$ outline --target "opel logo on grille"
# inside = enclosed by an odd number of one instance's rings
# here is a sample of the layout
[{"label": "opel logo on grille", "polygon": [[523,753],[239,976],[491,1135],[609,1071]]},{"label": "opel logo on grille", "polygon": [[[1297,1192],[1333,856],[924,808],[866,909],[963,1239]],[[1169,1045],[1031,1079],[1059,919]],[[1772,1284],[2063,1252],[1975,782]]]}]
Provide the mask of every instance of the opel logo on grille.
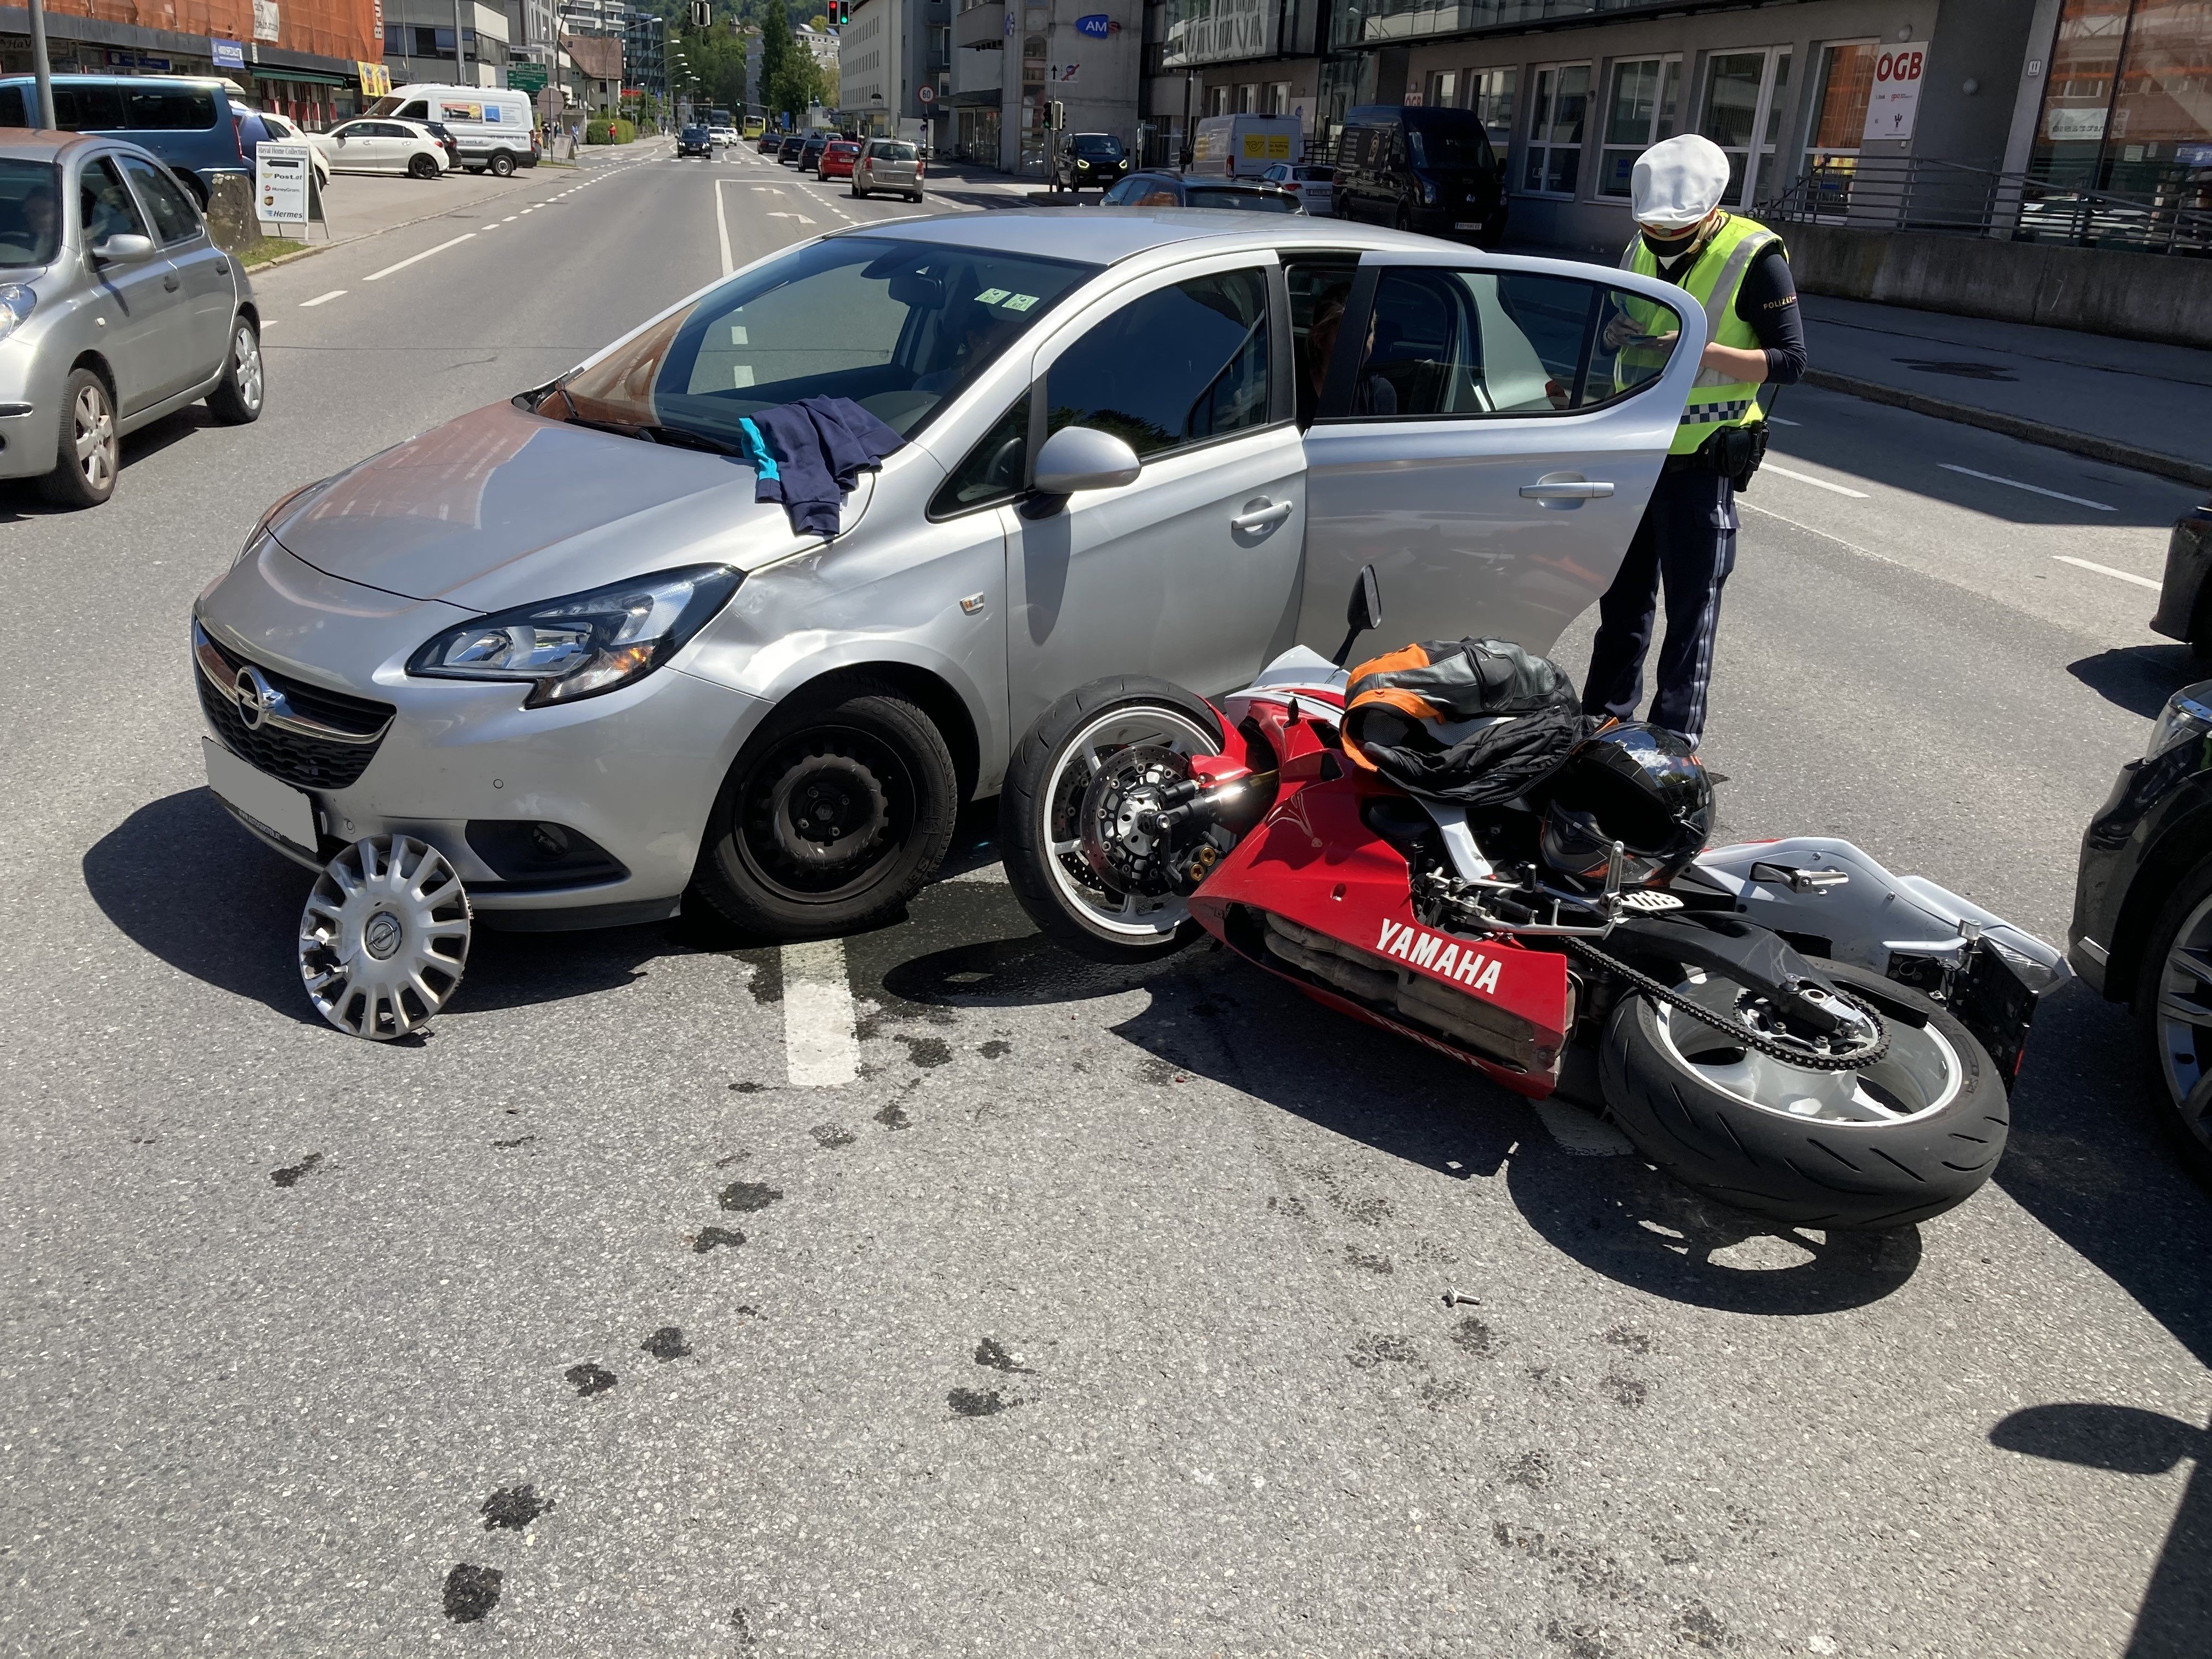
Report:
[{"label": "opel logo on grille", "polygon": [[363,945],[371,957],[379,960],[389,959],[397,951],[402,942],[403,927],[398,918],[389,912],[379,912],[369,920],[363,930]]},{"label": "opel logo on grille", "polygon": [[242,724],[250,732],[259,730],[271,713],[282,705],[282,696],[257,668],[248,665],[239,670],[234,683]]}]

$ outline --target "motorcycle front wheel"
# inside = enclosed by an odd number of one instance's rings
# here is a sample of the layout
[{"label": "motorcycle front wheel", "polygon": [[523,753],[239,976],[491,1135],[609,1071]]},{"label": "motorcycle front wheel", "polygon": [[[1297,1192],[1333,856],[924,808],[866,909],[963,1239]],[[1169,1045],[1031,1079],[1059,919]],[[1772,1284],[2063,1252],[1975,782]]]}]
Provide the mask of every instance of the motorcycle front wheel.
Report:
[{"label": "motorcycle front wheel", "polygon": [[[1132,891],[1109,881],[1085,856],[1083,814],[1086,795],[1102,769],[1143,756],[1152,771],[1187,776],[1189,758],[1221,753],[1224,741],[1218,718],[1204,699],[1163,680],[1132,676],[1096,680],[1064,696],[1044,713],[1015,749],[1000,794],[999,840],[1004,865],[1018,902],[1042,931],[1069,951],[1093,961],[1125,963],[1154,960],[1183,948],[1200,932],[1182,899],[1171,893]],[[1093,839],[1115,833],[1109,826],[1093,825]]]},{"label": "motorcycle front wheel", "polygon": [[[1633,993],[1623,996],[1607,1024],[1601,1064],[1603,1095],[1613,1117],[1648,1159],[1686,1184],[1734,1206],[1793,1224],[1827,1229],[1878,1230],[1902,1227],[1954,1207],[1988,1181],[2006,1145],[2009,1103],[1993,1060],[1960,1021],[1925,995],[1859,967],[1814,957],[1814,964],[1847,991],[1871,988],[1915,1009],[1926,1021],[1919,1026],[1885,1016],[1890,1042],[1881,1058],[1862,1070],[1824,1073],[1792,1066],[1741,1046],[1698,1018]],[[1728,1015],[1750,994],[1719,975],[1687,969],[1671,990]]]}]

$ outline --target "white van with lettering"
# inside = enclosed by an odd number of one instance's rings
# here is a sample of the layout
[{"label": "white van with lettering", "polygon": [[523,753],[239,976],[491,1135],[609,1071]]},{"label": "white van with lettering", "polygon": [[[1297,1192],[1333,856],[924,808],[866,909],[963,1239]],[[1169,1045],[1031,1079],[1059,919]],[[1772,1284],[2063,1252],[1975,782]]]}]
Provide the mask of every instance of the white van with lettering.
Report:
[{"label": "white van with lettering", "polygon": [[489,172],[500,177],[510,176],[517,167],[534,167],[541,157],[537,126],[529,95],[519,90],[412,82],[374,102],[364,114],[441,124],[451,132],[458,148],[460,167],[470,172]]}]

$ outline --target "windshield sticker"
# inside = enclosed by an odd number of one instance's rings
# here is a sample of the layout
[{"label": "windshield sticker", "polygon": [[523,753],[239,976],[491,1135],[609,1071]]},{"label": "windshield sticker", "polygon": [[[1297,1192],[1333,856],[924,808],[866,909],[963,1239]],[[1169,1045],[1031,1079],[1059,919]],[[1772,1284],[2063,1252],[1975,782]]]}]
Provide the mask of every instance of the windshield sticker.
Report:
[{"label": "windshield sticker", "polygon": [[1038,296],[1024,294],[1015,294],[1004,301],[1004,309],[1014,312],[1024,312],[1038,302]]},{"label": "windshield sticker", "polygon": [[986,305],[994,305],[1006,299],[1010,291],[1001,288],[992,288],[982,291],[975,296],[975,302]]}]

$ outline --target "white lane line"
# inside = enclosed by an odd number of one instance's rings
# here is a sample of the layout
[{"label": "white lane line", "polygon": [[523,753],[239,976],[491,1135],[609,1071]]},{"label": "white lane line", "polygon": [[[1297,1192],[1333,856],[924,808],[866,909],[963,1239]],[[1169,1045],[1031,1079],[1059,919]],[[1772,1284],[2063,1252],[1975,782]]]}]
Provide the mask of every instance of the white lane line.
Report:
[{"label": "white lane line", "polygon": [[1765,418],[1771,423],[1789,427],[1802,427],[1803,423],[1782,417],[1768,415]]},{"label": "white lane line", "polygon": [[722,274],[726,276],[731,274],[734,268],[720,180],[714,181],[714,199]]},{"label": "white lane line", "polygon": [[512,215],[507,216],[501,222],[501,223],[511,222],[514,222],[518,216]]},{"label": "white lane line", "polygon": [[803,224],[811,225],[817,222],[814,219],[802,214],[793,212],[771,212],[765,216],[794,219]]},{"label": "white lane line", "polygon": [[2112,512],[2118,509],[2108,504],[2063,493],[1999,475],[1994,475],[1949,463],[1941,463],[1942,469],[1978,479],[1999,483],[2032,493],[2105,512]]},{"label": "white lane line", "polygon": [[477,233],[465,233],[461,235],[386,267],[364,278],[366,282],[373,282],[406,268],[474,237]]},{"label": "white lane line", "polygon": [[1738,496],[1736,505],[1790,526],[1795,528],[1827,541],[1869,560],[1904,569],[1914,568],[1904,562],[1871,550],[1824,531]]},{"label": "white lane line", "polygon": [[349,291],[342,289],[326,292],[313,299],[300,303],[299,308],[311,308],[320,306],[344,295]]},{"label": "white lane line", "polygon": [[2068,556],[2051,556],[2058,562],[2154,591],[2162,591],[2162,584],[2159,581],[2092,562]]},{"label": "white lane line", "polygon": [[1835,483],[1768,461],[1763,464],[1764,469],[1783,477],[1855,499],[1869,499],[1868,493]]},{"label": "white lane line", "polygon": [[842,941],[833,939],[783,945],[781,951],[787,1073],[790,1083],[799,1086],[836,1086],[849,1083],[857,1077],[859,1056],[853,1003]]}]

